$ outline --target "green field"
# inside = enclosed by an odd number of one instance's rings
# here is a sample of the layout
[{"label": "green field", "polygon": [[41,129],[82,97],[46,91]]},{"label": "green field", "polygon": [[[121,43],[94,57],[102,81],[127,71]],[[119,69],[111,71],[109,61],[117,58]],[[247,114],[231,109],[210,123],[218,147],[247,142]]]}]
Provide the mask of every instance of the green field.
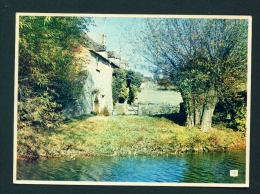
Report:
[{"label": "green field", "polygon": [[180,93],[170,90],[164,90],[160,89],[157,85],[150,82],[148,82],[143,90],[137,95],[138,101],[140,103],[150,102],[167,103],[180,104],[178,103],[182,102],[182,98],[180,94]]}]

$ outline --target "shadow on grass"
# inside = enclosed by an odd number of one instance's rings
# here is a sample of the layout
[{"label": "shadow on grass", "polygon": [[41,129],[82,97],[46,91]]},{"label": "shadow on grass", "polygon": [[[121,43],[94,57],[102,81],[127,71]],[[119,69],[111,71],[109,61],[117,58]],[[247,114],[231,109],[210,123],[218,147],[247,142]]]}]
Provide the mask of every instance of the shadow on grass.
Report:
[{"label": "shadow on grass", "polygon": [[78,121],[82,121],[90,118],[96,116],[95,114],[86,114],[76,117],[71,118],[64,121],[64,123],[68,124],[72,122]]},{"label": "shadow on grass", "polygon": [[156,115],[153,117],[157,117],[161,118],[163,117],[174,122],[175,123],[181,126],[185,126],[186,116],[186,114],[184,108],[183,103],[180,103],[180,111],[179,113],[165,114]]},{"label": "shadow on grass", "polygon": [[163,88],[158,88],[155,90],[160,91],[173,91],[177,92],[178,91],[174,88],[165,88],[167,89]]}]

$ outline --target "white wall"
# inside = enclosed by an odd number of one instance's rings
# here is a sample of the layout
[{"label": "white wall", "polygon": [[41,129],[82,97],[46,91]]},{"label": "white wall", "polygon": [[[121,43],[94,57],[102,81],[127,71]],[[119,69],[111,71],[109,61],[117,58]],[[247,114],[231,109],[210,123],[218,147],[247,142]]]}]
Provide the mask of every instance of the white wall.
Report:
[{"label": "white wall", "polygon": [[95,110],[94,104],[95,96],[97,96],[99,102],[98,104],[99,112],[106,107],[107,107],[111,115],[113,110],[112,89],[112,77],[113,69],[107,61],[103,59],[97,53],[91,52],[86,49],[79,55],[82,57],[87,58],[87,63],[83,65],[88,71],[88,77],[85,82],[82,93],[79,99],[69,105],[68,106],[65,111],[68,118],[82,115],[83,114],[88,114]]}]

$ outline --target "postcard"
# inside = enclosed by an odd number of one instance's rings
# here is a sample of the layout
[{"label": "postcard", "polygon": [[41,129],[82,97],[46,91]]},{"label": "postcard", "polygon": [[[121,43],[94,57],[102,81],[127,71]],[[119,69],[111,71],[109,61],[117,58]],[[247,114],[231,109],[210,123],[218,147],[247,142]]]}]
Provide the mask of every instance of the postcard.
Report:
[{"label": "postcard", "polygon": [[13,182],[17,184],[100,185],[157,186],[232,187],[249,187],[250,119],[252,17],[248,16],[165,15],[90,14],[89,14],[16,13],[15,102]]}]

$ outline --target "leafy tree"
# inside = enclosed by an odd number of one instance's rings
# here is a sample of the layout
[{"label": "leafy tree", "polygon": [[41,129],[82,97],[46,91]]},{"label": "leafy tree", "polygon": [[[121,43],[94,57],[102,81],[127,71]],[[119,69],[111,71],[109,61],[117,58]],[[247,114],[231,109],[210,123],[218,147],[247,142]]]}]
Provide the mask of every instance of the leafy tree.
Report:
[{"label": "leafy tree", "polygon": [[141,84],[143,80],[143,75],[141,73],[135,72],[132,70],[126,70],[126,79],[130,81],[129,83],[138,87],[140,87]]},{"label": "leafy tree", "polygon": [[113,78],[112,85],[112,90],[113,102],[115,103],[119,102],[122,103],[126,101],[130,104],[135,100],[137,92],[140,92],[140,88],[139,88],[142,82],[143,78],[143,76],[139,73],[137,73],[131,70],[120,69],[116,69],[114,72],[115,77]]},{"label": "leafy tree", "polygon": [[126,101],[128,97],[127,85],[126,80],[126,73],[124,69],[115,69],[114,72],[114,76],[112,82],[112,91],[113,103],[117,103],[118,102],[122,103]]},{"label": "leafy tree", "polygon": [[128,82],[129,91],[129,95],[128,104],[130,104],[134,102],[137,95],[137,93],[141,91],[140,89],[140,85],[141,85],[143,79],[143,75],[139,73],[137,73],[131,70],[127,70],[126,73],[126,78]]},{"label": "leafy tree", "polygon": [[67,17],[38,17],[21,16],[19,19],[19,48],[18,81],[18,128],[41,125],[49,127],[62,118],[62,108],[70,101],[78,97],[81,92],[83,82],[86,78],[87,74],[86,70],[83,70],[81,65],[84,61],[75,55],[77,54],[72,50],[74,46],[79,46],[83,40],[82,37],[82,30],[92,22],[89,18]]},{"label": "leafy tree", "polygon": [[147,19],[143,28],[139,30],[133,43],[135,50],[139,52],[147,61],[161,69],[161,71],[172,79],[174,84],[178,89],[182,96],[187,117],[186,125],[190,128],[196,125],[200,127],[202,131],[207,131],[211,128],[213,112],[217,102],[225,99],[228,94],[238,90],[240,86],[246,82],[247,66],[247,30],[248,24],[247,20],[223,19]]},{"label": "leafy tree", "polygon": [[168,87],[172,85],[172,81],[170,77],[166,76],[162,77],[162,78],[158,80],[157,84],[160,86],[163,86],[166,91]]}]

